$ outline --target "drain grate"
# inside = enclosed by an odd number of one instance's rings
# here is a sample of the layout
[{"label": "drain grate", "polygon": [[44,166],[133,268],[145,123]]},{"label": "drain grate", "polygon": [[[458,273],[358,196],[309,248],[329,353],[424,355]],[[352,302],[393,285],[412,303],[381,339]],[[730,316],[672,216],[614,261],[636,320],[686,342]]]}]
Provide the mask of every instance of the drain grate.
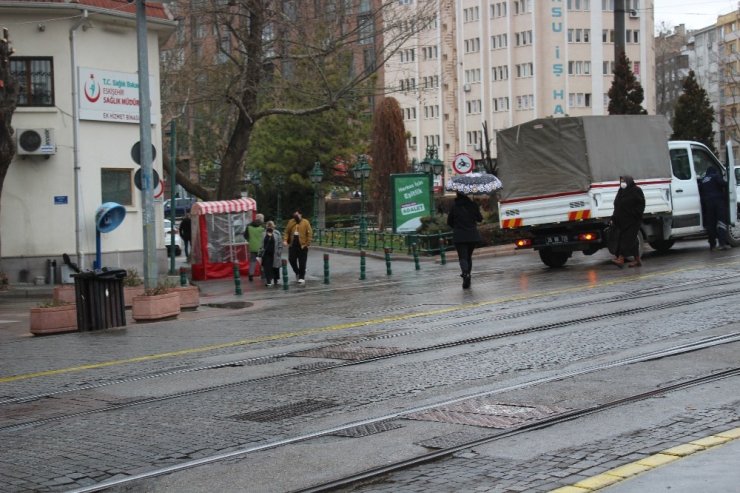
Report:
[{"label": "drain grate", "polygon": [[249,302],[239,301],[230,301],[232,302],[212,303],[201,303],[205,306],[215,308],[236,309],[240,309],[247,308],[253,306],[253,303]]},{"label": "drain grate", "polygon": [[332,435],[337,436],[356,438],[359,438],[384,432],[404,427],[403,425],[393,420],[382,421],[361,425],[349,428],[332,433]]},{"label": "drain grate", "polygon": [[533,406],[494,402],[484,398],[475,398],[452,405],[431,410],[407,415],[407,419],[442,422],[493,428],[507,429],[568,411],[568,409],[555,406]]},{"label": "drain grate", "polygon": [[337,359],[353,361],[360,361],[382,356],[399,353],[403,349],[392,347],[373,347],[351,346],[332,346],[334,347],[319,348],[291,353],[291,356],[302,357],[316,358]]},{"label": "drain grate", "polygon": [[332,408],[337,406],[335,402],[312,400],[311,399],[263,410],[257,411],[231,416],[232,419],[243,421],[266,422],[273,422],[308,414],[315,411]]}]

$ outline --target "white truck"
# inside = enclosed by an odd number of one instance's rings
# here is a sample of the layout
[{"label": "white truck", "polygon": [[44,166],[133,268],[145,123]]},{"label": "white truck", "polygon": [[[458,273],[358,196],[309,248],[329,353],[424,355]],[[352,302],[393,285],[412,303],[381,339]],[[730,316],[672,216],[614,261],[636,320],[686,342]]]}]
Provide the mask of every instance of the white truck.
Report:
[{"label": "white truck", "polygon": [[[631,175],[644,192],[646,205],[639,241],[641,250],[645,242],[657,251],[666,251],[679,239],[696,238],[705,235],[702,219],[698,182],[710,166],[717,167],[728,182],[728,205],[732,225],[737,221],[737,197],[735,172],[727,173],[726,169],[734,170],[733,154],[727,153],[727,169],[702,143],[687,141],[668,141],[670,127],[664,117],[641,115],[615,115],[539,119],[497,132],[497,174],[504,184],[499,194],[499,218],[501,228],[521,233],[515,243],[519,249],[531,248],[537,250],[543,263],[550,267],[562,267],[576,250],[590,256],[606,245],[605,230],[613,213],[613,202],[619,187],[619,176]],[[731,227],[730,244],[740,246],[740,233]]]}]

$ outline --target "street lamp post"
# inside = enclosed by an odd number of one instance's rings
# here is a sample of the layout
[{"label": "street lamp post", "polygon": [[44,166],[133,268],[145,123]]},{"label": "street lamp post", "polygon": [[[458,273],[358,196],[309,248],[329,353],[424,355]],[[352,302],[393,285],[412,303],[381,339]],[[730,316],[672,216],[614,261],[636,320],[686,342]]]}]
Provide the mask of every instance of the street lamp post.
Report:
[{"label": "street lamp post", "polygon": [[371,168],[365,155],[360,155],[356,164],[352,170],[354,178],[360,181],[361,207],[360,216],[360,247],[367,247],[367,221],[365,207],[365,199],[364,182],[370,175]]},{"label": "street lamp post", "polygon": [[423,172],[429,174],[431,183],[430,188],[430,216],[435,215],[434,198],[434,177],[439,175],[443,172],[444,164],[441,160],[438,159],[438,151],[436,145],[428,145],[426,151],[426,157],[421,161],[421,165]]},{"label": "street lamp post", "polygon": [[310,179],[314,186],[314,190],[313,219],[314,225],[317,229],[319,226],[319,205],[318,200],[319,196],[320,184],[323,178],[323,173],[321,169],[320,162],[316,161],[312,170],[309,174]]},{"label": "street lamp post", "polygon": [[281,200],[282,190],[285,183],[285,179],[282,175],[275,176],[275,183],[277,187],[277,209],[275,222],[278,229],[281,228],[281,218],[282,214],[281,207]]},{"label": "street lamp post", "polygon": [[257,200],[257,195],[258,189],[261,183],[261,173],[258,169],[247,173],[247,183],[251,184],[253,187],[254,199]]}]

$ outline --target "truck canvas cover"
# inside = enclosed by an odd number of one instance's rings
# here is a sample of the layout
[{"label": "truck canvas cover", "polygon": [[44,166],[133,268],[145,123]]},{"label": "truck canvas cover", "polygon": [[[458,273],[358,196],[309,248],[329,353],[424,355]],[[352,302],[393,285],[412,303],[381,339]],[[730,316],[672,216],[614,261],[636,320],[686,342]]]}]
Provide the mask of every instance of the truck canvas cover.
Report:
[{"label": "truck canvas cover", "polygon": [[636,180],[657,179],[671,179],[670,157],[667,143],[671,130],[665,117],[642,115],[612,115],[539,119],[497,132],[498,174],[503,183],[503,189],[499,192],[501,201],[587,191],[592,183],[616,181],[623,175],[632,175]]}]

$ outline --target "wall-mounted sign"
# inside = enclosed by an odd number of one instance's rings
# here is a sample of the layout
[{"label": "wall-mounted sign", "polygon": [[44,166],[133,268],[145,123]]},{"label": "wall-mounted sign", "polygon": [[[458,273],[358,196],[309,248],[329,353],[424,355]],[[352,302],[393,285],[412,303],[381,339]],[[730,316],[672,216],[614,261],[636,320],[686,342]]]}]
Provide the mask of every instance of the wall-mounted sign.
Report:
[{"label": "wall-mounted sign", "polygon": [[54,196],[54,205],[64,205],[68,204],[68,196]]},{"label": "wall-mounted sign", "polygon": [[[139,124],[139,88],[138,75],[134,73],[117,72],[83,67],[78,67],[79,86],[79,115],[81,120],[93,120],[111,122]],[[158,91],[151,91],[151,109],[159,108]],[[151,124],[159,123],[159,113],[153,111],[151,117]],[[154,78],[150,77],[150,89],[154,87]]]}]

